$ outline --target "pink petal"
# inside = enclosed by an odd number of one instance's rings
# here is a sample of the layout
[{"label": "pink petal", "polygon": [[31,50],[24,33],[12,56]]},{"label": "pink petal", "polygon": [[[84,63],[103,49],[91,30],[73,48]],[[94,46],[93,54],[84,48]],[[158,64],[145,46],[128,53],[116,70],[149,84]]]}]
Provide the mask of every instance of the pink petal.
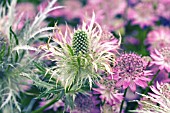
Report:
[{"label": "pink petal", "polygon": [[116,87],[121,87],[123,84],[124,82],[121,78],[118,82],[117,80]]},{"label": "pink petal", "polygon": [[129,86],[132,91],[135,92],[136,90],[136,84],[132,81]]}]

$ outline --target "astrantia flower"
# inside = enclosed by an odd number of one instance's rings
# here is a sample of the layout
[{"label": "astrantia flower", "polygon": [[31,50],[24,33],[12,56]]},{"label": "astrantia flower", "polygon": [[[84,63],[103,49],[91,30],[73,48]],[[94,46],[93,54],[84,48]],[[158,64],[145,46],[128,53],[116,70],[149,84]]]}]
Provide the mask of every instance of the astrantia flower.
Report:
[{"label": "astrantia flower", "polygon": [[119,93],[115,86],[116,86],[115,83],[115,81],[113,80],[107,79],[109,78],[105,78],[103,79],[98,83],[97,84],[98,88],[94,88],[92,89],[96,92],[93,93],[100,94],[100,96],[101,100],[106,102],[107,103],[111,105],[114,105],[120,103],[123,99],[123,93]]},{"label": "astrantia flower", "polygon": [[114,57],[114,52],[119,46],[118,40],[113,37],[113,36],[103,40],[102,35],[103,32],[101,28],[98,24],[94,22],[95,18],[94,15],[90,23],[87,23],[83,22],[83,24],[81,28],[79,28],[73,32],[70,31],[68,26],[64,35],[58,30],[53,38],[54,42],[55,43],[49,43],[47,47],[43,47],[46,52],[50,52],[50,54],[46,54],[53,56],[53,58],[48,60],[56,61],[56,65],[53,66],[51,71],[52,77],[53,77],[60,80],[66,89],[68,88],[69,89],[74,87],[75,89],[80,88],[80,87],[88,82],[90,86],[91,87],[92,87],[92,83],[97,80],[100,76],[101,75],[96,72],[101,71],[105,71],[105,70],[110,73],[111,73],[110,67],[111,57]]},{"label": "astrantia flower", "polygon": [[168,0],[159,0],[159,3],[157,7],[157,11],[158,15],[168,20],[169,22],[170,18],[170,6],[169,8],[170,4],[170,1]]},{"label": "astrantia flower", "polygon": [[[60,9],[51,11],[47,14],[51,17],[57,17],[65,15],[63,13],[63,8]],[[38,7],[37,6],[38,11],[44,11],[47,6],[48,6],[48,2],[52,1],[50,0],[42,0],[42,1]],[[54,6],[56,7],[61,5],[57,2],[55,2]]]},{"label": "astrantia flower", "polygon": [[155,51],[151,53],[151,56],[153,60],[152,63],[157,64],[155,65],[159,66],[159,69],[162,70],[164,69],[168,72],[170,72],[170,47],[165,47],[157,50],[156,48]]},{"label": "astrantia flower", "polygon": [[158,29],[153,30],[150,32],[149,32],[145,41],[145,44],[148,45],[149,45],[149,46],[148,50],[150,51],[154,51],[152,50],[157,49],[165,47],[170,46],[170,29],[169,27],[165,27],[161,26],[161,27],[156,28]]},{"label": "astrantia flower", "polygon": [[[88,0],[88,2],[86,6],[84,7],[84,11],[87,12],[87,15],[92,15],[92,11],[94,11],[96,15],[96,20],[102,27],[103,28],[107,30],[114,31],[112,30],[117,30],[124,26],[126,22],[124,22],[126,21],[122,19],[124,18],[117,18],[115,17],[119,14],[123,15],[127,6],[127,4],[125,0],[104,0],[106,1],[100,0]],[[106,13],[109,12],[111,13]]]},{"label": "astrantia flower", "polygon": [[22,15],[22,19],[28,19],[33,20],[36,15],[36,9],[34,5],[35,4],[32,4],[28,2],[23,2],[25,3],[21,3],[17,4],[16,8],[16,12],[18,16]]},{"label": "astrantia flower", "polygon": [[158,81],[156,86],[157,87],[153,86],[150,87],[153,92],[154,93],[149,93],[149,96],[140,94],[141,95],[145,98],[147,99],[143,99],[137,102],[139,103],[141,107],[140,106],[139,110],[133,110],[134,112],[147,113],[169,113],[170,111],[170,84],[168,83],[160,83],[159,85]]},{"label": "astrantia flower", "polygon": [[100,113],[100,108],[96,105],[99,104],[100,101],[96,99],[97,98],[91,95],[78,94],[75,99],[75,108],[70,112],[73,113]]},{"label": "astrantia flower", "polygon": [[129,8],[128,11],[128,19],[132,20],[132,24],[134,25],[138,25],[142,28],[146,26],[150,26],[154,25],[154,22],[158,20],[158,18],[155,13],[154,8],[152,4],[144,3],[140,3],[136,5],[135,4],[134,8]]},{"label": "astrantia flower", "polygon": [[126,89],[128,86],[133,92],[136,91],[136,85],[140,86],[144,88],[147,86],[147,82],[151,80],[147,77],[150,75],[152,75],[151,72],[152,71],[146,70],[146,69],[144,61],[140,56],[134,53],[123,53],[125,54],[121,54],[118,58],[116,58],[115,64],[113,68],[113,70],[114,74],[111,75],[113,79],[115,79],[117,81],[116,86],[119,87],[123,86],[123,89]]}]

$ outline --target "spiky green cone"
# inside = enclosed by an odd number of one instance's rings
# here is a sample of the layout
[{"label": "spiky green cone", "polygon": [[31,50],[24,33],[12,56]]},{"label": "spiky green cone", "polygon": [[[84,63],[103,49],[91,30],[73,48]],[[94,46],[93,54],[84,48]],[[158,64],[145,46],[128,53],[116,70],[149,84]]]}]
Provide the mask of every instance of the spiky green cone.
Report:
[{"label": "spiky green cone", "polygon": [[77,55],[81,52],[82,54],[86,54],[88,51],[88,42],[89,44],[87,34],[83,31],[76,31],[74,34],[73,41],[72,45],[73,45],[74,54]]}]

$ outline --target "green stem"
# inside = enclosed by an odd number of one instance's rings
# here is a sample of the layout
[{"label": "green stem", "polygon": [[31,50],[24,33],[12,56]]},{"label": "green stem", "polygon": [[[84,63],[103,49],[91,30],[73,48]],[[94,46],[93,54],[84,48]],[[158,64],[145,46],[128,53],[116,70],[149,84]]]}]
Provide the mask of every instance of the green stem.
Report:
[{"label": "green stem", "polygon": [[156,78],[158,74],[160,71],[159,69],[152,79],[148,84],[148,86],[145,90],[144,94],[146,95],[148,93],[149,89],[149,88],[153,83],[153,82]]},{"label": "green stem", "polygon": [[60,99],[60,97],[58,96],[55,98],[47,104],[40,108],[32,112],[33,113],[41,113],[47,108],[52,105]]},{"label": "green stem", "polygon": [[128,88],[126,88],[124,92],[124,96],[123,94],[124,99],[123,99],[121,104],[120,111],[119,113],[121,113],[123,108],[123,103],[124,105],[125,98],[127,91]]}]

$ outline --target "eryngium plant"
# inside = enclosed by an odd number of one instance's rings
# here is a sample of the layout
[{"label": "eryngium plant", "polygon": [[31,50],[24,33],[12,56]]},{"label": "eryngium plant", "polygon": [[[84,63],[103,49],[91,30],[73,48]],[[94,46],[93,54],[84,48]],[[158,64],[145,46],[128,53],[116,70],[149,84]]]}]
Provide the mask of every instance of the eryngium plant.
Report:
[{"label": "eryngium plant", "polygon": [[37,39],[43,35],[43,37],[46,36],[50,36],[50,34],[48,33],[43,33],[41,32],[46,31],[54,29],[54,27],[47,27],[41,28],[40,25],[48,15],[46,14],[51,11],[61,7],[53,7],[53,6],[56,1],[57,0],[52,0],[44,11],[37,14],[34,21],[30,23],[26,24],[22,31],[17,31],[17,29],[15,29],[16,34],[12,29],[15,24],[16,20],[18,23],[19,21],[18,17],[16,17],[16,13],[15,11],[17,0],[12,0],[11,3],[7,6],[7,10],[6,11],[6,7],[0,6],[0,96],[0,109],[3,113],[7,112],[8,113],[14,113],[21,112],[20,104],[19,103],[21,87],[20,86],[25,78],[25,77],[21,75],[30,75],[34,72],[29,68],[31,66],[32,62],[29,57],[28,50],[32,50],[36,51],[37,49],[33,47],[31,47],[32,42],[33,43],[34,39]]},{"label": "eryngium plant", "polygon": [[67,27],[65,31],[65,34],[62,34],[58,27],[57,30],[52,38],[54,42],[48,43],[47,46],[43,46],[42,48],[47,52],[46,57],[50,57],[49,61],[50,60],[56,63],[49,69],[47,69],[50,74],[51,74],[51,78],[53,78],[61,82],[62,85],[66,91],[77,90],[86,85],[87,85],[91,88],[93,83],[98,80],[101,76],[101,72],[104,72],[111,73],[111,70],[110,65],[113,60],[115,55],[116,49],[118,49],[120,44],[117,39],[112,36],[110,38],[109,33],[104,32],[99,24],[95,22],[95,15],[93,14],[91,21],[83,22],[82,26],[73,32],[72,33],[68,27]]}]

